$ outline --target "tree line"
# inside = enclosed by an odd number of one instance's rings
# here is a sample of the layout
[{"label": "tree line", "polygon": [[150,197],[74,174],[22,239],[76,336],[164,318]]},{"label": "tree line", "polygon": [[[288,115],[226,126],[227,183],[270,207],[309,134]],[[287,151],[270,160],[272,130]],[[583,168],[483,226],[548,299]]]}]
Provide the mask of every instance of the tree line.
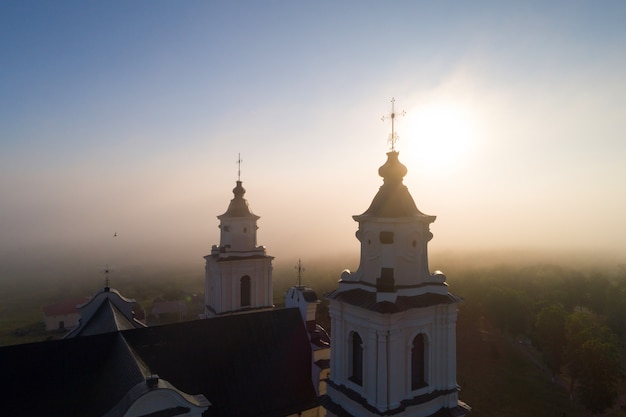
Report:
[{"label": "tree line", "polygon": [[585,407],[594,413],[600,413],[614,405],[619,396],[619,388],[624,376],[624,342],[626,338],[626,266],[622,265],[612,271],[581,271],[555,265],[542,264],[522,267],[503,266],[460,273],[454,280],[454,291],[479,307],[484,315],[499,329],[512,337],[528,340],[541,352],[544,361],[554,377],[560,374],[569,379],[570,391]]}]

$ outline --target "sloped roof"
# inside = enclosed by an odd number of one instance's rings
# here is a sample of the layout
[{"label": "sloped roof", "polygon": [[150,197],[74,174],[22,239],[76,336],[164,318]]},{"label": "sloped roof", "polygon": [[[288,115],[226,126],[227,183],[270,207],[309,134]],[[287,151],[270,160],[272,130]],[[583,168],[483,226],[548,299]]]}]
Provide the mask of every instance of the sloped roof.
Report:
[{"label": "sloped roof", "polygon": [[[339,385],[330,380],[326,382],[336,390],[342,393],[353,401],[359,404],[371,414],[388,415],[394,415],[406,412],[409,407],[416,405],[423,404],[439,397],[451,394],[458,390],[458,388],[443,390],[436,390],[405,400],[401,401],[397,408],[382,413],[375,407],[368,403],[366,399],[356,392],[343,385]],[[423,417],[462,417],[467,415],[472,410],[469,406],[461,401],[457,401],[457,404],[451,408],[443,407],[431,414]],[[358,417],[351,414],[338,404],[333,401],[329,395],[322,395],[319,399],[320,404],[334,415],[338,417]],[[413,414],[409,410],[408,415]]]},{"label": "sloped roof", "polygon": [[[136,356],[122,336],[118,333],[112,333],[116,335],[114,344],[101,368],[98,377],[94,379],[92,385],[81,402],[78,415],[82,416],[95,415],[101,416],[119,403],[129,390],[138,384],[144,381],[146,376],[151,374],[140,358]],[[99,410],[96,415],[93,410]]]},{"label": "sloped roof", "polygon": [[217,217],[220,219],[224,217],[250,217],[255,219],[259,219],[260,217],[251,212],[247,200],[243,198],[246,191],[242,186],[242,182],[238,180],[236,183],[236,187],[232,190],[235,197],[230,201],[227,211],[223,214]]},{"label": "sloped roof", "polygon": [[[471,412],[471,408],[466,404],[460,401],[459,401],[457,406],[450,408],[441,408],[434,413],[425,417],[463,417],[467,415]],[[321,405],[327,410],[337,417],[357,417],[359,416],[354,416],[348,412],[338,404],[334,403],[328,395],[322,395],[319,399]],[[369,406],[375,413],[379,411],[374,408]],[[368,403],[363,403],[364,407],[368,408]]]},{"label": "sloped roof", "polygon": [[384,182],[375,196],[369,208],[361,215],[353,216],[354,220],[361,221],[372,217],[379,218],[405,218],[409,217],[418,218],[428,222],[433,222],[436,217],[424,214],[417,207],[407,187],[402,182],[403,177],[407,174],[407,169],[398,159],[398,152],[393,151],[386,154],[388,158],[384,165],[379,168],[379,175],[384,178]]},{"label": "sloped roof", "polygon": [[408,310],[414,308],[423,308],[440,304],[449,304],[461,302],[461,298],[451,293],[444,294],[428,293],[412,296],[398,296],[395,303],[387,301],[377,302],[376,292],[372,292],[361,289],[355,289],[346,291],[333,291],[327,294],[327,298],[341,301],[366,309],[384,314],[389,314]]},{"label": "sloped roof", "polygon": [[[116,404],[122,397],[124,388],[137,379],[138,367],[128,366],[128,358],[119,350],[124,348],[119,333],[109,333],[90,337],[56,340],[52,341],[11,346],[0,348],[0,367],[2,374],[0,381],[0,415],[13,416],[75,416],[94,417],[102,415]],[[111,371],[118,373],[112,376]],[[96,389],[103,389],[99,393]]]},{"label": "sloped roof", "polygon": [[202,393],[213,405],[205,412],[205,416],[254,416],[263,417],[282,416],[302,411],[316,406],[316,395],[311,381],[310,346],[298,309],[293,308],[234,315],[147,328],[124,332],[124,336],[153,372],[167,379],[182,391]]},{"label": "sloped roof", "polygon": [[318,299],[317,295],[313,289],[307,287],[300,290],[306,302],[313,302],[318,301]]},{"label": "sloped roof", "polygon": [[134,319],[126,317],[113,303],[110,299],[105,298],[92,316],[86,318],[86,321],[82,317],[78,327],[68,334],[66,337],[70,337],[87,336],[137,328],[146,326],[144,324]]},{"label": "sloped roof", "polygon": [[21,416],[45,415],[50,416],[101,416],[114,407],[128,390],[148,374],[157,374],[182,391],[194,394],[203,394],[213,405],[203,414],[208,417],[218,416],[259,417],[285,416],[312,408],[317,405],[315,392],[311,379],[310,346],[298,309],[279,309],[110,333],[0,348],[0,396],[0,415]]}]

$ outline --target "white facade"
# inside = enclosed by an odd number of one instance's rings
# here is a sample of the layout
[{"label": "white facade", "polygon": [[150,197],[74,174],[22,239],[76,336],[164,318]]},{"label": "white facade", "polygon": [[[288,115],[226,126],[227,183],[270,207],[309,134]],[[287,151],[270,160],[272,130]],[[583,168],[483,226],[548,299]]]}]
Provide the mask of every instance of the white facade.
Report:
[{"label": "white facade", "polygon": [[70,330],[78,326],[80,318],[80,312],[77,307],[86,303],[91,298],[87,297],[73,297],[54,304],[44,306],[43,309],[45,326],[47,331]]},{"label": "white facade", "polygon": [[322,395],[326,394],[326,381],[329,375],[330,345],[330,339],[325,329],[316,323],[316,315],[317,307],[320,302],[315,292],[310,288],[301,285],[297,285],[288,290],[285,297],[285,308],[298,308],[306,328],[311,346],[311,369],[312,381],[318,395]]},{"label": "white facade", "polygon": [[218,217],[220,221],[220,244],[213,246],[210,255],[205,256],[206,263],[205,270],[205,317],[209,317],[241,311],[273,307],[272,271],[272,257],[267,255],[265,247],[257,245],[256,233],[258,228],[257,221],[260,217],[251,212],[246,201],[243,197],[245,191],[240,180],[233,190],[234,196],[226,212]]},{"label": "white facade", "polygon": [[458,386],[456,380],[456,304],[461,300],[449,293],[444,275],[439,272],[429,273],[427,243],[433,237],[428,227],[436,218],[419,212],[402,179],[408,170],[399,162],[397,151],[387,153],[388,160],[378,171],[385,181],[367,211],[353,218],[360,223],[357,237],[361,244],[360,266],[356,272],[343,271],[338,289],[329,295],[332,334],[331,355],[331,371],[327,391],[331,402],[355,416],[375,416],[385,413],[401,416],[428,417],[446,408],[456,415],[464,415],[470,409],[458,400]]},{"label": "white facade", "polygon": [[44,320],[46,331],[65,330],[65,329],[70,330],[78,326],[80,318],[80,314],[77,312],[73,313],[63,314],[50,316],[48,315],[44,315]]},{"label": "white facade", "polygon": [[[402,401],[410,402],[423,395],[424,401],[417,400],[396,415],[403,416],[429,416],[442,408],[455,408],[458,404],[458,393],[456,379],[456,340],[455,336],[456,308],[455,304],[439,305],[392,314],[382,314],[344,303],[331,302],[330,314],[332,318],[333,339],[331,346],[331,380],[333,384],[328,387],[329,396],[347,411],[354,415],[379,415],[379,413],[403,408]],[[412,386],[412,368],[413,343],[420,334],[424,342],[424,384]],[[363,351],[362,362],[363,368],[361,382],[354,381],[353,340],[355,332],[361,338]],[[361,401],[355,400],[346,394],[346,390],[354,392],[376,410],[367,409]],[[336,389],[337,384],[346,389]]]},{"label": "white facade", "polygon": [[148,377],[145,382],[140,382],[130,389],[120,403],[103,417],[123,416],[124,417],[137,417],[162,414],[177,408],[184,409],[188,411],[177,415],[181,417],[201,417],[211,404],[203,395],[191,395],[183,392],[174,387],[170,383],[155,376],[156,377]]}]

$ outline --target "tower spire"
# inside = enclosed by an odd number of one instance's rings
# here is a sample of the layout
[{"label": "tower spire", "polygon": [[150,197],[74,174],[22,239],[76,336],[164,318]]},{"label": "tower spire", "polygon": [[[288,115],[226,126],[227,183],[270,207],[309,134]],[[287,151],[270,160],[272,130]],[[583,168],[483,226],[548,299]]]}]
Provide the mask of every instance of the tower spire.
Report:
[{"label": "tower spire", "polygon": [[395,120],[396,116],[404,116],[406,113],[406,111],[402,111],[401,113],[395,113],[395,98],[392,97],[391,104],[391,110],[390,114],[381,118],[382,121],[385,121],[387,119],[391,119],[391,133],[389,137],[388,141],[391,145],[391,151],[394,152],[395,150],[395,144],[399,139],[399,137],[395,131]]},{"label": "tower spire", "polygon": [[107,265],[109,264],[105,265],[104,273],[105,277],[105,290],[109,291],[108,290],[110,287],[110,271],[111,273],[109,266]]},{"label": "tower spire", "polygon": [[298,264],[295,267],[298,273],[297,274],[297,278],[298,282],[297,283],[297,287],[302,287],[302,276],[305,269],[302,264],[300,257],[298,260]]},{"label": "tower spire", "polygon": [[243,162],[241,158],[240,153],[238,153],[238,160],[236,162],[238,165],[238,181],[241,181],[241,163]]}]

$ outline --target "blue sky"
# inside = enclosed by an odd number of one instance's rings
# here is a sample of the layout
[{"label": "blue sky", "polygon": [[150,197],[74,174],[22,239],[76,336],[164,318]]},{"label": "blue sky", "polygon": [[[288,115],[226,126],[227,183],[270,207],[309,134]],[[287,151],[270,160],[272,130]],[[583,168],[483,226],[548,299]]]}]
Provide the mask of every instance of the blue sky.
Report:
[{"label": "blue sky", "polygon": [[[242,176],[252,210],[260,216],[259,243],[284,262],[341,251],[355,253],[358,249],[352,215],[364,212],[381,183],[376,170],[384,161],[389,127],[379,120],[389,109],[391,96],[408,115],[398,121],[400,158],[410,170],[405,181],[421,210],[439,217],[433,228],[433,249],[517,248],[607,251],[626,258],[626,196],[622,188],[626,172],[626,27],[626,5],[622,2],[423,2],[305,1],[173,2],[154,1],[60,2],[2,1],[0,7],[0,227],[2,252],[12,259],[26,259],[37,252],[90,257],[100,266],[123,256],[141,263],[159,257],[198,263],[218,239],[216,217],[226,209],[237,174],[236,155],[242,153]],[[121,239],[109,242],[114,231]]]}]

